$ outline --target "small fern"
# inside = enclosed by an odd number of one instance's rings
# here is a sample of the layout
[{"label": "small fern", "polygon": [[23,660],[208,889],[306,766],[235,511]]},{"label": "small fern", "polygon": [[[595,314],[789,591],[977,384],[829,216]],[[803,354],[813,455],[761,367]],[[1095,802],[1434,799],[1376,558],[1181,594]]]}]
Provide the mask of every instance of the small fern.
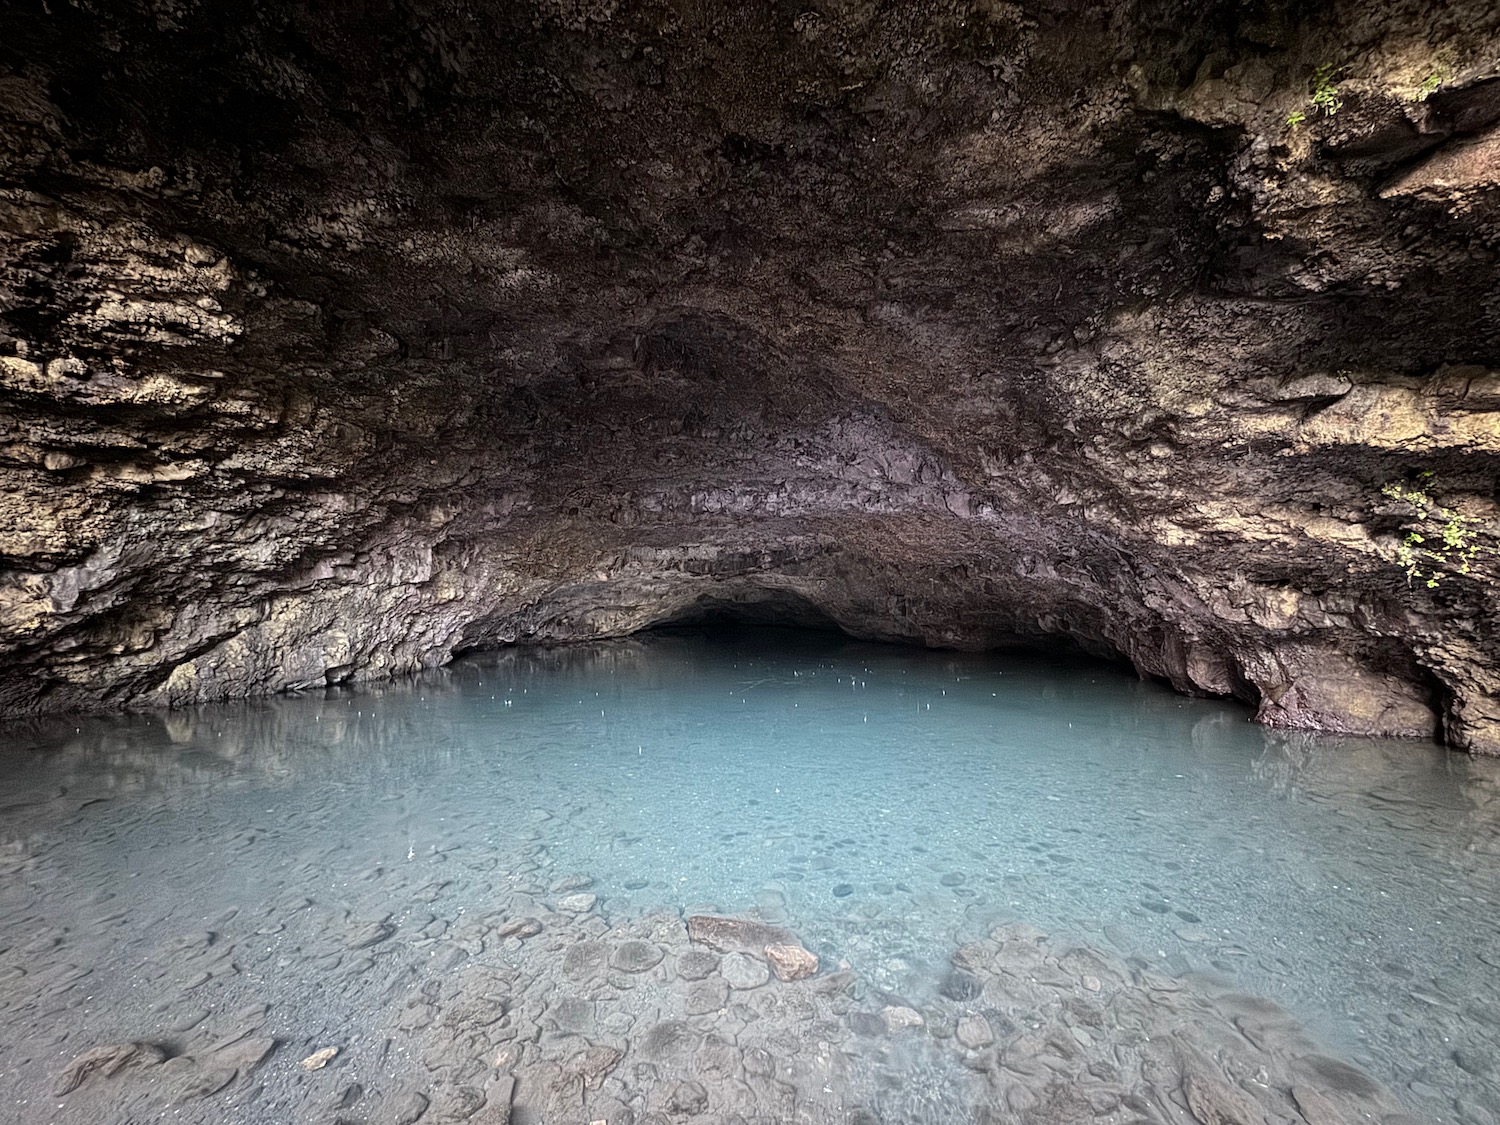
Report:
[{"label": "small fern", "polygon": [[[1382,495],[1406,505],[1419,522],[1418,526],[1410,528],[1396,547],[1396,561],[1405,571],[1409,583],[1420,578],[1430,590],[1453,573],[1468,575],[1480,548],[1476,532],[1481,521],[1435,502],[1426,488],[1392,482],[1382,488]],[[1418,476],[1423,486],[1433,481],[1434,473],[1425,471]]]},{"label": "small fern", "polygon": [[1311,101],[1311,105],[1325,116],[1332,117],[1342,108],[1344,104],[1337,91],[1337,76],[1340,70],[1332,64],[1323,64],[1315,71]]},{"label": "small fern", "polygon": [[1295,128],[1305,123],[1312,112],[1327,117],[1335,116],[1343,107],[1344,103],[1338,92],[1339,76],[1343,69],[1330,62],[1318,66],[1313,75],[1309,102],[1305,106],[1288,113],[1286,120],[1287,127]]}]

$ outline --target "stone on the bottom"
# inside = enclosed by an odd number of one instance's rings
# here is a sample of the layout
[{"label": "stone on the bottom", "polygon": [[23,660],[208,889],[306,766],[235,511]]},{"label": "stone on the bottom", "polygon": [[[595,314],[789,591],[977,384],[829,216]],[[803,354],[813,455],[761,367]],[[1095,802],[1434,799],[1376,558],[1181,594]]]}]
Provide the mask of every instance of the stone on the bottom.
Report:
[{"label": "stone on the bottom", "polygon": [[779,980],[786,982],[796,981],[813,975],[818,971],[819,963],[817,956],[799,945],[783,943],[773,943],[766,946],[764,951],[766,958]]}]

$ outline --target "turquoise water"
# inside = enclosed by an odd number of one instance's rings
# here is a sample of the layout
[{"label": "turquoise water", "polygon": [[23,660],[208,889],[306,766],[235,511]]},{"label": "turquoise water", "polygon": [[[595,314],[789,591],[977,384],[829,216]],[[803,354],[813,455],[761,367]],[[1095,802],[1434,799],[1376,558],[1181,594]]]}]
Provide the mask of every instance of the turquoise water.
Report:
[{"label": "turquoise water", "polygon": [[[537,870],[590,877],[607,916],[710,906],[785,922],[822,956],[906,997],[937,987],[954,946],[1006,918],[1066,933],[1173,974],[1205,973],[1280,1002],[1434,1121],[1500,1119],[1493,1059],[1500,1058],[1500,767],[1421,744],[1272,732],[1248,723],[1241,707],[1181,697],[1111,666],[917,651],[769,630],[721,634],[665,634],[569,649],[517,650],[470,659],[409,684],[163,714],[45,724],[8,732],[0,800],[0,1052],[55,1026],[73,1042],[119,1034],[133,1006],[158,1002],[131,976],[163,934],[194,930],[251,905],[333,900],[353,916],[376,913],[393,888],[432,880],[433,860],[446,861],[446,901],[479,912],[500,885]],[[92,1001],[40,1011],[20,999],[51,960],[92,970]],[[312,993],[292,959],[275,982],[290,1007]],[[357,1017],[325,1004],[304,1014],[313,1024]],[[416,933],[424,919],[399,916],[397,932]]]}]

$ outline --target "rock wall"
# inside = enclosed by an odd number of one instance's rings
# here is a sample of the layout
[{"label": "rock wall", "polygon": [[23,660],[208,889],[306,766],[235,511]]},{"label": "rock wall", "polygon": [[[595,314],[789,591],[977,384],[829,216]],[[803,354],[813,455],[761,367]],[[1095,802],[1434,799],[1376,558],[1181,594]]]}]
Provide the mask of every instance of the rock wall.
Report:
[{"label": "rock wall", "polygon": [[408,672],[479,646],[614,635],[715,610],[826,617],[858,635],[963,647],[1058,641],[1125,658],[1185,691],[1240,696],[1269,724],[1420,736],[1500,754],[1500,63],[1500,11],[1486,0],[1445,3],[999,2],[569,0],[332,2],[80,1],[11,6],[0,65],[0,712],[178,704]]}]

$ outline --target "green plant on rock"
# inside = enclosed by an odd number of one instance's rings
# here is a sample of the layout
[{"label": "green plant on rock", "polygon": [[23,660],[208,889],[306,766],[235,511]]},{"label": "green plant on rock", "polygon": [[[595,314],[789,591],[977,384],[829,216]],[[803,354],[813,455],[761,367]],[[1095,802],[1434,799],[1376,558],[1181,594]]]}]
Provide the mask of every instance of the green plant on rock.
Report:
[{"label": "green plant on rock", "polygon": [[1435,477],[1430,470],[1419,474],[1420,484],[1387,483],[1381,493],[1388,498],[1407,505],[1417,522],[1397,545],[1396,559],[1406,572],[1408,583],[1415,579],[1423,579],[1427,588],[1435,588],[1452,573],[1469,574],[1480,547],[1476,532],[1481,521],[1435,502],[1426,487]]},{"label": "green plant on rock", "polygon": [[1330,62],[1319,66],[1314,73],[1308,106],[1292,111],[1285,120],[1289,127],[1296,128],[1306,121],[1310,113],[1320,113],[1326,117],[1333,117],[1345,105],[1338,92],[1339,75],[1343,69]]},{"label": "green plant on rock", "polygon": [[1317,68],[1314,77],[1314,86],[1311,99],[1311,105],[1325,116],[1334,116],[1344,105],[1337,91],[1337,79],[1338,69],[1331,64],[1325,64]]},{"label": "green plant on rock", "polygon": [[1445,73],[1441,68],[1428,74],[1421,83],[1418,89],[1416,100],[1420,102],[1425,100],[1439,89],[1445,80]]}]

